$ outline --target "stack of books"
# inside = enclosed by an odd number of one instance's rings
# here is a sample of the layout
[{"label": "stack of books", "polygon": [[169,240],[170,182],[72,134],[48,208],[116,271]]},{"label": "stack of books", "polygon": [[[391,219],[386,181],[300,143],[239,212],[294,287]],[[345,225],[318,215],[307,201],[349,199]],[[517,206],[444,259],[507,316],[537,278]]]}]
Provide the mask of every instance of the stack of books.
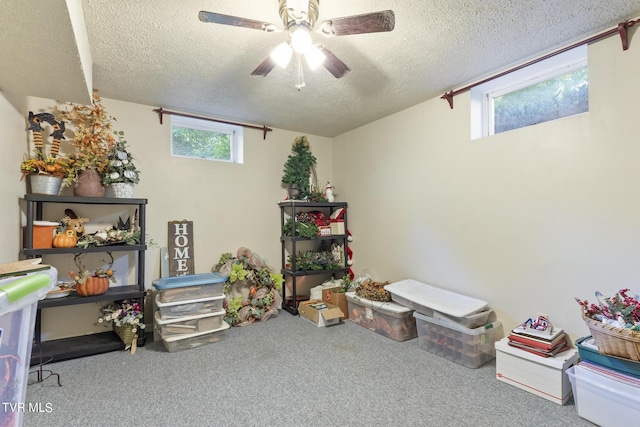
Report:
[{"label": "stack of books", "polygon": [[508,345],[545,357],[551,357],[556,355],[569,349],[570,347],[567,341],[567,337],[563,330],[559,328],[554,328],[550,326],[545,330],[539,330],[521,325],[512,330],[508,338]]}]

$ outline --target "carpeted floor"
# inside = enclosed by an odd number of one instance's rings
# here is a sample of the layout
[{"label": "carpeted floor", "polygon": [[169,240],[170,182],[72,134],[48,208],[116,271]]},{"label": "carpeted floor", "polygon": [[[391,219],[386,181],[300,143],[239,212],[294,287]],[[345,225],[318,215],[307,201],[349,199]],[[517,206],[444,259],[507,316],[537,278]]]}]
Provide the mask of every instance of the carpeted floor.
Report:
[{"label": "carpeted floor", "polygon": [[161,342],[149,343],[132,356],[127,352],[114,352],[53,364],[48,367],[61,375],[62,387],[58,387],[53,378],[27,386],[27,401],[51,410],[25,413],[23,426],[115,426],[128,425],[151,426],[357,426],[588,426],[592,424],[578,417],[572,400],[568,405],[561,406],[501,382],[495,379],[495,360],[473,370],[456,364],[420,348],[416,339],[400,343],[375,333],[349,321],[327,328],[319,328],[303,319],[280,310],[279,315],[247,327],[229,329],[226,340],[182,352],[168,353]]}]

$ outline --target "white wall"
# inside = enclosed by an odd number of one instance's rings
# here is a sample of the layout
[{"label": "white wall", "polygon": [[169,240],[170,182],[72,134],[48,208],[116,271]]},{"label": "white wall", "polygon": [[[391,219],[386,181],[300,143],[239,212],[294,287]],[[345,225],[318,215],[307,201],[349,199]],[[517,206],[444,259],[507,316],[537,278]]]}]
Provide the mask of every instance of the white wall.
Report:
[{"label": "white wall", "polygon": [[3,242],[0,246],[0,263],[7,263],[17,261],[20,250],[21,243],[20,214],[18,208],[18,198],[24,195],[25,183],[20,181],[20,164],[27,150],[26,143],[26,120],[21,111],[26,103],[26,97],[0,93],[0,127],[3,131],[0,145],[2,152],[0,156],[0,235],[4,237]]},{"label": "white wall", "polygon": [[566,329],[574,338],[588,334],[574,297],[593,299],[595,290],[611,295],[625,286],[640,294],[640,90],[640,43],[635,43],[624,53],[618,37],[612,37],[589,47],[590,113],[537,125],[478,140],[470,141],[469,92],[455,97],[452,111],[446,101],[436,98],[335,138],[334,143],[334,183],[341,198],[349,202],[349,226],[355,238],[353,246],[356,274],[367,270],[379,281],[411,278],[489,301],[507,330],[539,313],[550,314],[552,323]]}]

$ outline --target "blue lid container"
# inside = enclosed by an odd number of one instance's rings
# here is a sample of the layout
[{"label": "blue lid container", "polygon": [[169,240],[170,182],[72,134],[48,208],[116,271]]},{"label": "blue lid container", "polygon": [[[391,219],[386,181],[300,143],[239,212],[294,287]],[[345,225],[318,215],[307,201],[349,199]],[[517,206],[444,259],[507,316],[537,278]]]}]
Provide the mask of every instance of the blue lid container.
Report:
[{"label": "blue lid container", "polygon": [[228,277],[215,272],[213,273],[207,273],[160,278],[153,281],[153,287],[159,291],[186,287],[201,286],[226,282]]},{"label": "blue lid container", "polygon": [[629,359],[625,359],[613,356],[601,355],[590,335],[589,336],[578,339],[575,343],[581,359],[601,365],[605,367],[638,377],[640,377],[640,363]]}]

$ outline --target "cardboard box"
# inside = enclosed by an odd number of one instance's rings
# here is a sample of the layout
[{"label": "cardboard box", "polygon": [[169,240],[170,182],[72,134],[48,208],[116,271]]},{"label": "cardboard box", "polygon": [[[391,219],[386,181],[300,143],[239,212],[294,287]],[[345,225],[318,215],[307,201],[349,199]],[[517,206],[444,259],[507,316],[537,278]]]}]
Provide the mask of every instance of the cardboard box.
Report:
[{"label": "cardboard box", "polygon": [[330,225],[331,234],[334,235],[341,235],[345,234],[344,220],[331,220]]},{"label": "cardboard box", "polygon": [[571,349],[561,353],[554,357],[546,358],[508,345],[508,338],[506,337],[495,343],[496,353],[496,379],[524,390],[563,406],[572,394],[572,388],[566,370],[579,362],[579,356],[577,350]]},{"label": "cardboard box", "polygon": [[324,327],[334,325],[340,323],[340,318],[343,317],[343,312],[336,306],[325,302],[326,308],[321,310],[317,309],[313,306],[323,302],[319,300],[307,300],[309,301],[304,301],[299,304],[298,309],[300,317],[308,320],[320,327]]},{"label": "cardboard box", "polygon": [[346,320],[348,317],[348,302],[345,293],[339,293],[340,287],[335,287],[333,288],[326,288],[322,289],[322,301],[335,305],[343,312],[343,317],[342,315],[341,320]]}]

